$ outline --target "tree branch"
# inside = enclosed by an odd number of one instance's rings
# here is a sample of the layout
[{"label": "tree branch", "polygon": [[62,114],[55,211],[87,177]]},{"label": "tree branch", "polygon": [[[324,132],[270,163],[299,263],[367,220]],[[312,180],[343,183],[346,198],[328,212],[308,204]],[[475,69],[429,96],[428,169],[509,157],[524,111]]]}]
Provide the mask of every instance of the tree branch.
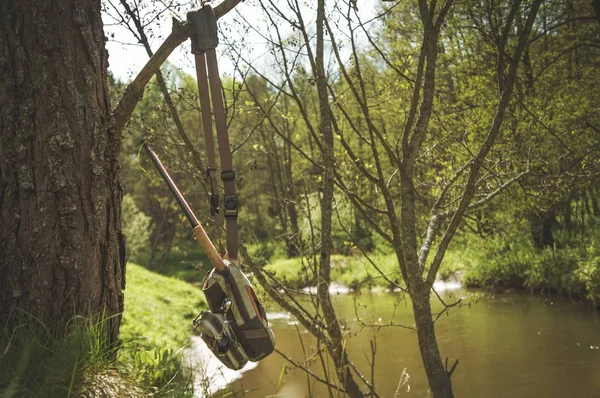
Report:
[{"label": "tree branch", "polygon": [[435,256],[426,278],[427,287],[432,287],[438,271],[447,248],[457,229],[463,215],[468,208],[471,200],[474,195],[479,173],[483,165],[483,162],[493,145],[499,133],[504,121],[504,116],[511,99],[520,59],[529,38],[530,33],[542,0],[534,0],[523,30],[519,39],[509,70],[506,81],[506,85],[497,108],[497,112],[491,125],[486,138],[475,158],[471,164],[471,168],[466,186],[463,193],[460,203],[449,224],[436,251]]},{"label": "tree branch", "polygon": [[[191,36],[194,32],[193,26],[188,22],[184,22],[180,24],[175,24],[171,33],[134,79],[125,90],[113,112],[114,127],[116,134],[120,134],[131,116],[135,107],[142,97],[145,87],[154,74],[159,70],[161,66],[172,52],[176,48]],[[213,9],[217,19],[223,16],[243,0],[225,0]]]}]

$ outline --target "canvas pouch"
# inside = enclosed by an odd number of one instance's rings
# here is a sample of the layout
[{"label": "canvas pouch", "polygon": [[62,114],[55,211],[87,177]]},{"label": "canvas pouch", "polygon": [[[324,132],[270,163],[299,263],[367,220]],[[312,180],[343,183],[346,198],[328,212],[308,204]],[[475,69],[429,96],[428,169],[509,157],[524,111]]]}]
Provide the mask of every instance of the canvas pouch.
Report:
[{"label": "canvas pouch", "polygon": [[[211,315],[218,316],[218,319],[223,319],[226,329],[231,331],[236,350],[241,350],[248,360],[255,362],[261,360],[274,351],[275,339],[267,319],[266,312],[256,295],[250,282],[237,265],[226,260],[227,267],[221,272],[214,269],[206,276],[203,285],[203,291],[207,299]],[[231,368],[230,364],[225,361],[229,356],[219,356],[215,350],[220,346],[215,345],[216,337],[212,337],[206,328],[201,330],[203,340],[206,342],[205,334],[209,334],[207,345],[224,364]],[[210,315],[205,315],[205,319],[210,320]]]},{"label": "canvas pouch", "polygon": [[243,368],[248,361],[248,358],[236,338],[231,326],[222,314],[216,314],[209,311],[203,311],[194,322],[195,328],[201,333],[201,337],[208,347],[222,363],[231,369],[236,370]]}]

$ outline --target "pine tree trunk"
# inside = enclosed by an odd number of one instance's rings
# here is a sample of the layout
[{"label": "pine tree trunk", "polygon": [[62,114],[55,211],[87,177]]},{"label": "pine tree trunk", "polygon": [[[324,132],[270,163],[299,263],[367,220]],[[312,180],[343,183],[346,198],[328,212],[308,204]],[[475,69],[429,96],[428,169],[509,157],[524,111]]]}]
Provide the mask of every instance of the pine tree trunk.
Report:
[{"label": "pine tree trunk", "polygon": [[[101,0],[1,0],[0,5],[0,301],[0,324],[5,325],[14,309],[19,308],[45,321],[69,318],[76,314],[102,314],[112,316],[122,312],[125,277],[125,251],[121,228],[121,189],[118,177],[118,155],[121,149],[121,138],[112,127],[107,82],[107,56],[100,10]],[[120,315],[110,319],[110,341],[117,341]]]}]

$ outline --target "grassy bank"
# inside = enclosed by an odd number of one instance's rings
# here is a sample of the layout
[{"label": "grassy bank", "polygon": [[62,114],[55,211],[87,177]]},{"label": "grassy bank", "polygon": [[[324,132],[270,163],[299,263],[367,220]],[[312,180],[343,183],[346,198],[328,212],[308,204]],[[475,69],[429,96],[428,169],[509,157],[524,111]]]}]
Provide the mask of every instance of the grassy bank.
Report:
[{"label": "grassy bank", "polygon": [[[395,254],[382,252],[369,255],[369,260],[361,255],[348,256],[332,255],[331,260],[332,280],[354,289],[370,289],[374,288],[393,289],[397,284],[401,284],[402,278]],[[266,269],[271,272],[279,279],[296,288],[300,288],[315,285],[315,274],[306,261],[299,258],[275,260],[266,265]],[[446,261],[440,271],[440,279],[451,279],[462,270],[462,263],[455,261]]]},{"label": "grassy bank", "polygon": [[148,270],[138,265],[130,263],[127,266],[127,287],[125,291],[125,309],[121,329],[121,338],[126,346],[132,344],[138,347],[181,347],[189,342],[191,323],[193,319],[201,310],[207,308],[204,296],[200,289],[174,277],[167,277]]},{"label": "grassy bank", "polygon": [[597,234],[590,234],[585,237],[580,237],[575,240],[568,239],[560,240],[554,246],[541,249],[534,248],[528,239],[503,240],[495,239],[476,243],[472,249],[466,249],[462,252],[466,262],[464,281],[467,286],[474,287],[526,288],[538,292],[559,294],[590,303],[593,307],[600,307],[600,227]]},{"label": "grassy bank", "polygon": [[[393,287],[393,283],[397,283],[401,277],[397,263],[393,254],[377,254],[370,257],[382,273],[377,271],[367,259],[361,256],[349,256],[333,255],[331,259],[332,280],[350,287],[354,289],[380,287],[386,288]],[[266,270],[273,273],[276,278],[295,288],[301,288],[315,285],[316,276],[311,267],[304,259],[297,258],[274,260],[265,266]]]},{"label": "grassy bank", "polygon": [[[475,287],[508,288],[529,289],[536,292],[560,294],[587,302],[596,307],[600,307],[600,223],[591,225],[586,236],[569,236],[556,232],[556,245],[542,249],[535,248],[527,236],[510,239],[497,237],[482,237],[471,235],[458,239],[445,255],[438,277],[443,280],[462,280],[466,286]],[[393,253],[381,253],[370,256],[373,264],[362,256],[332,256],[332,280],[355,289],[376,287],[391,288],[401,277],[397,262]],[[296,258],[273,260],[265,267],[279,279],[286,281],[288,285],[297,288],[314,285],[315,281],[314,273],[305,260]]]},{"label": "grassy bank", "polygon": [[107,320],[100,318],[74,317],[64,335],[56,336],[51,332],[52,328],[27,314],[20,314],[17,328],[0,329],[0,397],[96,397],[101,396],[136,397],[159,396],[179,397],[192,396],[192,377],[182,369],[182,348],[189,344],[191,322],[200,310],[206,307],[203,295],[198,288],[176,279],[159,275],[134,264],[128,264],[125,303],[121,332],[122,344],[115,358],[115,347],[108,347],[103,338]]},{"label": "grassy bank", "polygon": [[135,379],[148,390],[171,396],[180,396],[191,392],[192,381],[190,376],[181,369],[182,349],[190,343],[192,321],[201,310],[206,308],[206,302],[200,289],[176,278],[160,275],[135,264],[129,263],[127,273],[127,287],[125,291],[125,305],[120,336],[123,342],[123,347],[119,352],[118,362],[120,369]]}]

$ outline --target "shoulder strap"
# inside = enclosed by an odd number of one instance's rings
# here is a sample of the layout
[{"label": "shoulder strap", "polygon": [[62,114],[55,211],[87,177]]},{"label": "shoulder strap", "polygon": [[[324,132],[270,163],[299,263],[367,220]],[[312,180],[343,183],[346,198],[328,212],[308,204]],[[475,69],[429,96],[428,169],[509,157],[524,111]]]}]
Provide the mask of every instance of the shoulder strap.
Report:
[{"label": "shoulder strap", "polygon": [[207,173],[210,179],[211,187],[211,213],[214,217],[218,211],[218,195],[214,192],[216,185],[216,166],[210,109],[209,90],[214,114],[219,149],[221,168],[221,177],[224,187],[224,215],[226,223],[226,235],[228,258],[232,260],[237,260],[238,254],[238,245],[237,226],[238,204],[235,186],[235,172],[233,167],[226,120],[215,48],[218,44],[216,18],[212,9],[209,5],[205,5],[200,10],[188,13],[188,20],[195,26],[196,32],[192,37],[192,52],[195,56],[199,92],[208,161]]},{"label": "shoulder strap", "polygon": [[210,108],[209,92],[205,57],[205,53],[195,54],[195,60],[197,80],[202,119],[203,128],[205,139],[205,144],[208,161],[208,166],[206,170],[207,176],[209,180],[211,192],[210,202],[211,210],[211,216],[215,217],[218,212],[219,195],[215,192],[217,188],[216,160],[213,137],[211,107]]}]

